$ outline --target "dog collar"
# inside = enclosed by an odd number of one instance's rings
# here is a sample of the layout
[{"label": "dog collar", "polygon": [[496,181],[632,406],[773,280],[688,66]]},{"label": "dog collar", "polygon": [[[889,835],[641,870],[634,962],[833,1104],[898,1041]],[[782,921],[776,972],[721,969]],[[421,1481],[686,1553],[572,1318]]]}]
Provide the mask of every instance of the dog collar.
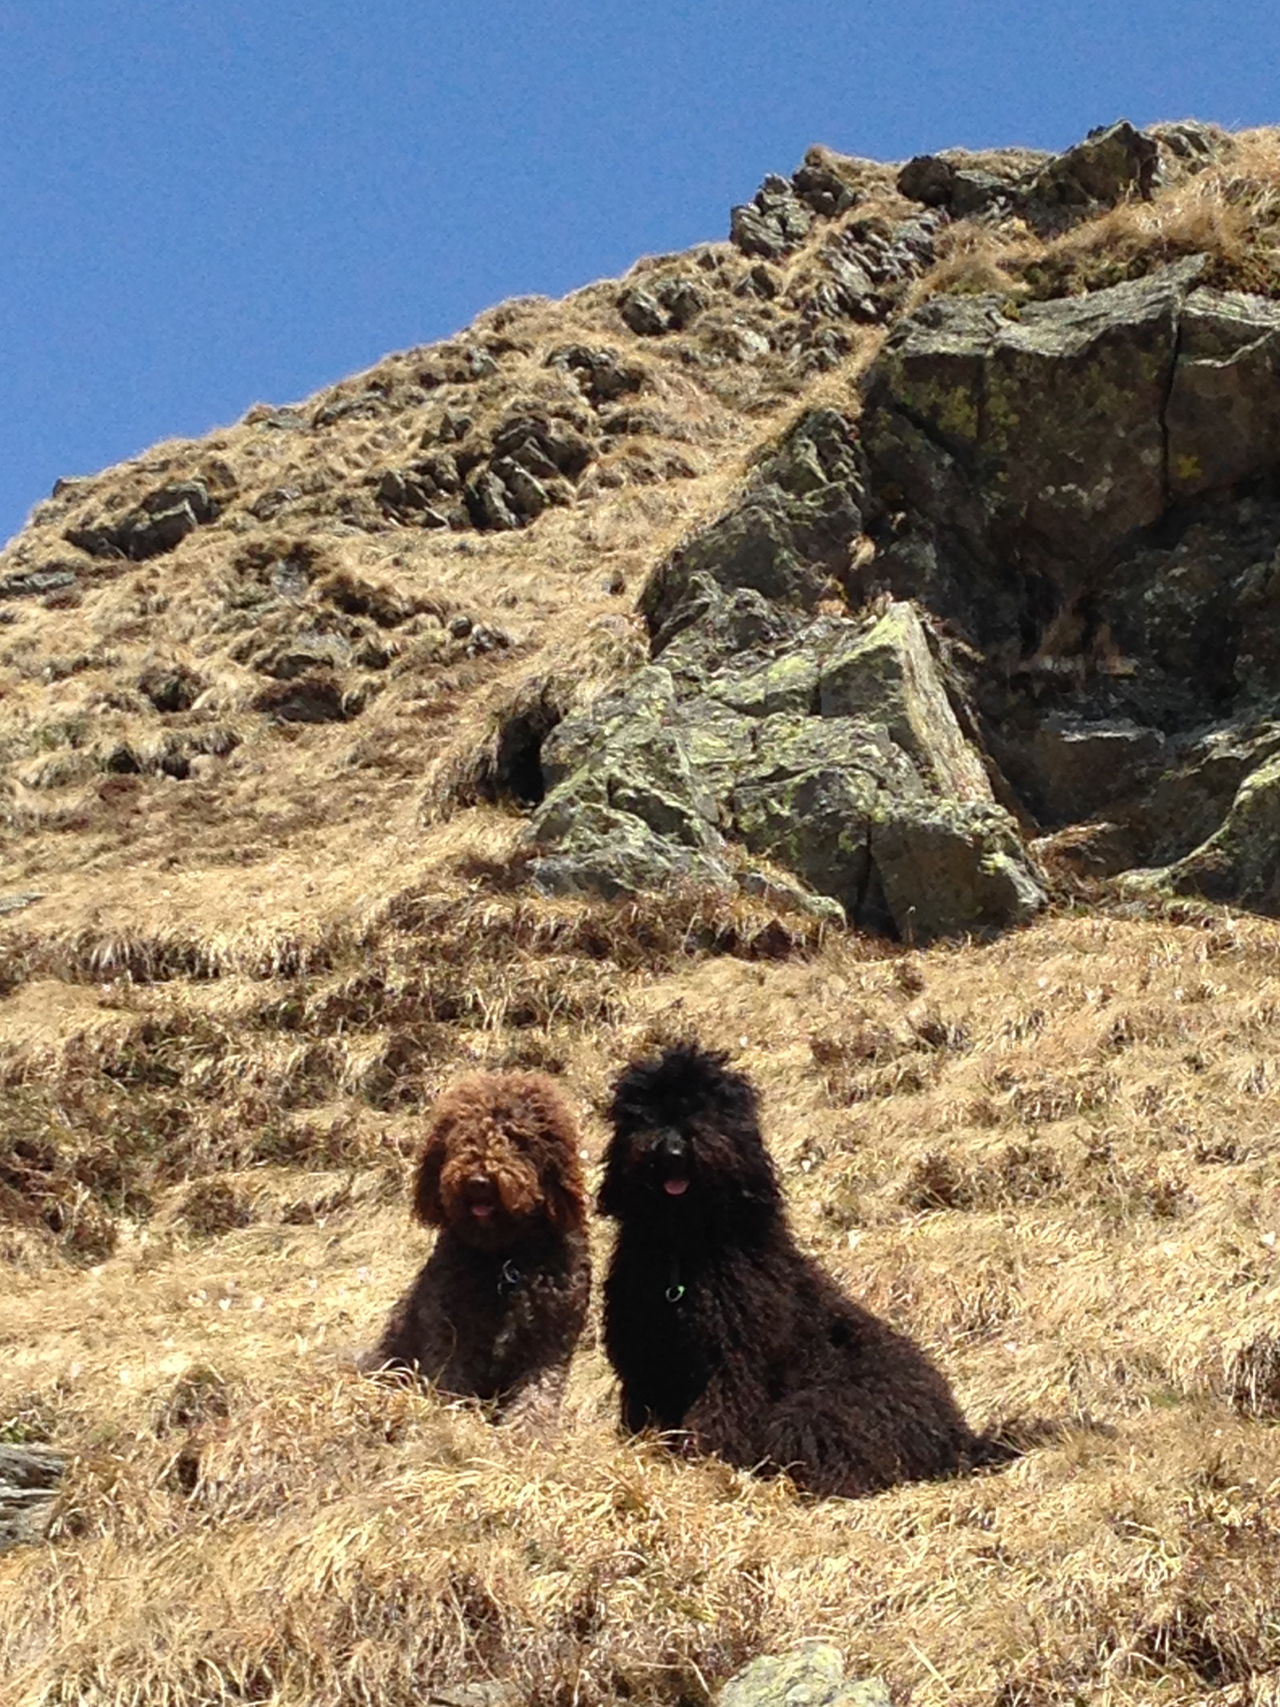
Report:
[{"label": "dog collar", "polygon": [[680,1281],[678,1260],[673,1258],[669,1273],[669,1280],[664,1292],[664,1297],[667,1303],[674,1306],[680,1303],[684,1298],[686,1291],[685,1285]]},{"label": "dog collar", "polygon": [[520,1271],[513,1261],[508,1259],[503,1262],[497,1285],[497,1289],[500,1295],[506,1295],[518,1289],[524,1280]]}]

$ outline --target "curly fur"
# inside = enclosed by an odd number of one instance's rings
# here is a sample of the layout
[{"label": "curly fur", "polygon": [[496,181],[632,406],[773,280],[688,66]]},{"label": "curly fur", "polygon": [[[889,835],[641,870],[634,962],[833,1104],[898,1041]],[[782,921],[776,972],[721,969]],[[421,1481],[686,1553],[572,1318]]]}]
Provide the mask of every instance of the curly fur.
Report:
[{"label": "curly fur", "polygon": [[480,1073],[458,1080],[435,1105],[414,1181],[413,1206],[418,1221],[441,1229],[431,1256],[397,1306],[366,1366],[409,1367],[447,1393],[493,1401],[499,1415],[551,1415],[559,1404],[573,1351],[584,1325],[590,1293],[590,1264],[585,1228],[586,1207],[576,1120],[552,1080],[535,1073]]},{"label": "curly fur", "polygon": [[687,1444],[766,1475],[784,1469],[798,1485],[819,1495],[864,1495],[899,1482],[940,1477],[1008,1454],[970,1431],[944,1378],[918,1346],[851,1300],[792,1240],[774,1165],[761,1141],[754,1088],[720,1056],[688,1042],[626,1069],[616,1082],[610,1114],[613,1127],[598,1208],[620,1224],[605,1288],[604,1344],[621,1382],[621,1421],[627,1430],[683,1431]]}]

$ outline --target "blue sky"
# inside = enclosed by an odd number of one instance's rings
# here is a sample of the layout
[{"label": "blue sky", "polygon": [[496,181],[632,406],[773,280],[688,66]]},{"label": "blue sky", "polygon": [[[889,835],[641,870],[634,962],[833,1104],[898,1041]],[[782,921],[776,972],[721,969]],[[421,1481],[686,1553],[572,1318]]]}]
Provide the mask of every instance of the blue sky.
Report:
[{"label": "blue sky", "polygon": [[172,434],[196,434],[238,418],[253,401],[291,401],[398,348],[444,336],[502,297],[534,291],[553,295],[624,268],[637,256],[726,235],[729,206],[748,198],[766,171],[791,171],[811,142],[886,159],[952,144],[1066,146],[1096,123],[1194,115],[1236,127],[1280,121],[1280,7],[1272,0],[1037,4],[1035,0],[771,0],[538,0],[207,3],[203,0],[0,0],[0,540],[8,536],[59,475],[92,471]]}]

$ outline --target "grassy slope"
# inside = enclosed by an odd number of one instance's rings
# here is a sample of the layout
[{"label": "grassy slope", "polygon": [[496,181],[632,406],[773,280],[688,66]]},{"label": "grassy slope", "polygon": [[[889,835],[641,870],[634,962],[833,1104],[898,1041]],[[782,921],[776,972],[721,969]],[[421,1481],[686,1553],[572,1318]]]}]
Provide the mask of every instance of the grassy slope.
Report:
[{"label": "grassy slope", "polygon": [[[694,1700],[759,1649],[822,1633],[915,1702],[1243,1702],[1249,1676],[1280,1672],[1280,1271],[1279,1267],[1280,935],[1274,925],[1194,908],[1143,920],[1067,911],[997,943],[911,952],[853,937],[814,938],[749,903],[545,904],[504,890],[503,863],[522,821],[492,805],[450,810],[500,707],[556,679],[583,695],[637,654],[630,595],[669,541],[723,502],[747,455],[812,395],[850,403],[873,339],[816,382],[766,364],[699,369],[619,330],[599,286],[565,303],[512,310],[527,345],[482,408],[544,383],[548,345],[602,335],[651,366],[650,392],[695,441],[676,477],[629,472],[510,536],[355,532],[323,512],[283,530],[219,522],[158,561],[105,575],[73,608],[28,608],[0,651],[10,827],[0,888],[43,893],[0,936],[0,1059],[8,1098],[0,1143],[0,1438],[51,1438],[75,1451],[53,1546],[0,1558],[0,1675],[5,1703],[422,1702],[428,1683],[499,1677],[524,1701]],[[402,1206],[420,1102],[462,1064],[539,1064],[561,1072],[586,1109],[593,1158],[608,1075],[635,1048],[690,1031],[729,1050],[757,1079],[801,1236],[861,1296],[935,1351],[977,1423],[1014,1414],[1055,1418],[1068,1429],[1003,1475],[825,1504],[615,1438],[609,1372],[594,1345],[583,1348],[557,1438],[530,1443],[431,1399],[360,1380],[346,1367],[426,1250]],[[245,595],[246,543],[304,537],[323,568],[389,587],[421,613],[396,629],[384,690],[353,723],[279,726],[252,710],[253,677],[230,652],[264,617]],[[1272,142],[1255,139],[1241,164],[1035,252],[1049,270],[1162,249],[1192,227],[1238,265],[1267,253],[1255,231],[1276,181]],[[102,771],[103,752],[161,738],[132,684],[155,657],[199,671],[209,698],[172,728],[231,727],[241,745],[185,782]],[[277,441],[244,424],[200,446],[163,447],[73,500],[86,511],[223,458],[244,490]],[[395,456],[421,428],[408,416],[340,423],[310,454],[359,472]],[[993,265],[1016,291],[1031,240],[959,232],[933,287],[963,288]],[[511,647],[474,658],[440,626],[455,611],[508,630]],[[65,509],[17,541],[5,570],[55,560]]]}]

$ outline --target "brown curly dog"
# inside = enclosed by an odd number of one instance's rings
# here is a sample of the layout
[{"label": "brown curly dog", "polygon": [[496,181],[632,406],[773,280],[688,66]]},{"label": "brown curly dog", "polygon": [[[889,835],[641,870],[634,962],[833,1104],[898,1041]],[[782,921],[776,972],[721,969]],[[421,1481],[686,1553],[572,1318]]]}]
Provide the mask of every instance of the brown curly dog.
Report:
[{"label": "brown curly dog", "polygon": [[407,1367],[450,1395],[493,1401],[497,1415],[545,1421],[558,1409],[573,1351],[586,1319],[590,1288],[590,1263],[585,1227],[586,1210],[576,1120],[553,1081],[539,1073],[471,1074],[448,1089],[435,1104],[415,1180],[413,1208],[419,1222],[441,1229],[431,1256],[391,1314],[377,1349],[363,1360],[364,1368]]}]

